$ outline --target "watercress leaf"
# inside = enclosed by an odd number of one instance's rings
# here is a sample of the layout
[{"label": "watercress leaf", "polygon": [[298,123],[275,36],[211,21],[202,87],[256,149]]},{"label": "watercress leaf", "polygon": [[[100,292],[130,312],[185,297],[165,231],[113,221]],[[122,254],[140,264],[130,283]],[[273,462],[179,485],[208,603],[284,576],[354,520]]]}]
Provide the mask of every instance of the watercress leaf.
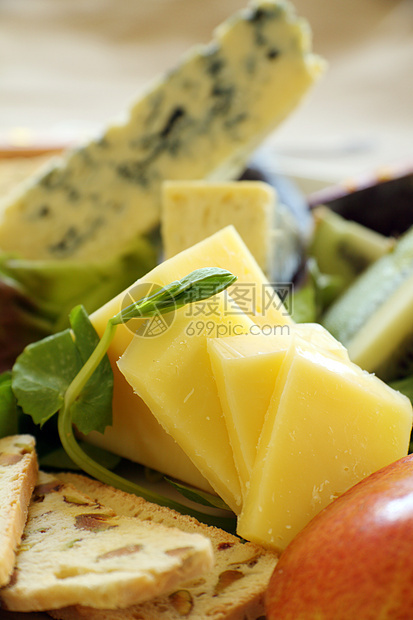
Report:
[{"label": "watercress leaf", "polygon": [[[105,427],[112,424],[113,374],[108,357],[105,355],[79,395],[72,405],[70,410],[73,422],[82,433],[87,434],[93,430],[104,433]],[[75,342],[82,364],[86,362],[99,343],[99,338],[83,306],[77,306],[70,314],[70,322],[75,338]]]},{"label": "watercress leaf", "polygon": [[219,497],[209,493],[196,489],[187,486],[167,478],[164,479],[182,494],[184,497],[194,502],[202,505],[221,509],[230,511],[230,509],[224,501]]},{"label": "watercress leaf", "polygon": [[79,353],[83,365],[91,354],[99,342],[99,338],[91,323],[87,313],[85,309],[81,304],[72,309],[69,315],[70,324],[73,331],[75,345]]},{"label": "watercress leaf", "polygon": [[11,435],[18,434],[19,424],[19,411],[15,397],[11,385],[11,372],[4,372],[0,377],[0,438]]},{"label": "watercress leaf", "polygon": [[16,397],[18,404],[26,414],[30,415],[35,423],[42,425],[62,407],[66,390],[82,365],[80,357],[69,329],[57,334],[47,337],[42,340],[27,346],[17,359],[13,367],[12,376],[13,391]]}]

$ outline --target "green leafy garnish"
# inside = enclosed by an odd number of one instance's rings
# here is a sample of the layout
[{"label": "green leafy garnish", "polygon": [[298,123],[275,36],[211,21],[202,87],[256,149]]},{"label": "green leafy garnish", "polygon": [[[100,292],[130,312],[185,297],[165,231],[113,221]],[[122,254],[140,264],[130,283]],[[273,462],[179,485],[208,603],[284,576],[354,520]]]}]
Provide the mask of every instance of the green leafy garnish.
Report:
[{"label": "green leafy garnish", "polygon": [[30,414],[36,424],[42,425],[62,407],[64,402],[64,394],[74,377],[81,367],[80,359],[75,346],[69,328],[59,334],[47,337],[33,344],[27,346],[23,353],[18,357],[13,368],[13,390],[19,404],[25,412]]},{"label": "green leafy garnish", "polygon": [[12,388],[12,379],[11,372],[7,372],[0,375],[0,437],[4,437],[10,435],[18,434],[19,425],[18,424],[18,418],[19,414],[15,397]]},{"label": "green leafy garnish", "polygon": [[234,517],[223,517],[205,514],[142,487],[116,474],[94,459],[79,444],[73,432],[73,423],[81,432],[86,434],[93,430],[102,432],[111,421],[113,374],[106,354],[115,334],[117,326],[135,318],[143,319],[177,310],[185,305],[206,299],[224,290],[236,280],[236,276],[225,270],[214,268],[197,269],[182,279],[174,282],[131,304],[109,320],[103,336],[99,339],[83,307],[78,306],[69,314],[71,328],[28,346],[18,358],[13,368],[11,385],[18,404],[26,414],[30,415],[35,423],[42,425],[58,412],[58,431],[63,448],[70,459],[82,470],[101,481],[159,504],[164,505],[216,525],[232,530],[234,526]]},{"label": "green leafy garnish", "polygon": [[[85,385],[81,393],[72,405],[71,410],[72,421],[82,433],[87,434],[93,430],[103,433],[106,427],[112,423],[113,374],[109,360],[106,355],[102,359]],[[75,338],[75,342],[82,364],[86,363],[94,349],[98,346],[99,339],[82,306],[78,306],[70,313],[70,322]]]},{"label": "green leafy garnish", "polygon": [[307,259],[305,276],[303,280],[299,285],[294,287],[293,293],[286,300],[286,307],[294,321],[298,323],[306,322],[318,322],[323,313],[341,291],[342,285],[342,281],[340,277],[322,273],[319,269],[316,260],[311,257]]},{"label": "green leafy garnish", "polygon": [[[70,322],[72,330],[68,329],[27,346],[24,352],[18,358],[13,368],[13,390],[19,405],[25,413],[29,413],[36,424],[42,425],[63,407],[65,394],[75,376],[81,371],[82,367],[98,344],[99,339],[83,307],[79,306],[70,313]],[[73,405],[71,413],[73,421],[81,432],[86,434],[93,430],[103,431],[112,420],[111,408],[113,387],[113,376],[109,361],[106,357],[102,362]]]},{"label": "green leafy garnish", "polygon": [[207,506],[224,510],[230,510],[226,503],[218,496],[212,494],[198,489],[194,489],[182,484],[172,480],[168,478],[165,478],[169,484],[170,484],[182,494],[185,497],[193,502]]},{"label": "green leafy garnish", "polygon": [[123,310],[108,322],[114,325],[126,322],[134,318],[142,318],[151,317],[159,313],[163,314],[180,308],[188,304],[206,299],[224,290],[236,280],[236,276],[225,270],[216,268],[202,268],[194,271],[180,280],[171,283],[165,286],[151,295],[135,302]]}]

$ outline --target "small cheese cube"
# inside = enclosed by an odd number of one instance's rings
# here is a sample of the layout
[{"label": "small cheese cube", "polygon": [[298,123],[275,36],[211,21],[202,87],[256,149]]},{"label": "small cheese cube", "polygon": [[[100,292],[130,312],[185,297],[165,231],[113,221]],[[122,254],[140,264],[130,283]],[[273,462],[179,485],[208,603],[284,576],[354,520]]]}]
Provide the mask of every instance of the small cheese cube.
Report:
[{"label": "small cheese cube", "polygon": [[313,517],[336,497],[371,473],[407,454],[412,424],[412,408],[409,400],[357,366],[306,341],[298,336],[294,336],[280,371],[261,434],[256,458],[238,524],[238,534],[249,540],[282,550]]},{"label": "small cheese cube", "polygon": [[269,185],[258,181],[247,181],[220,183],[209,183],[201,181],[171,181],[164,183],[161,224],[164,250],[166,259],[200,241],[228,225],[233,224],[264,272],[268,274],[273,261],[272,253],[276,200],[275,190]]}]

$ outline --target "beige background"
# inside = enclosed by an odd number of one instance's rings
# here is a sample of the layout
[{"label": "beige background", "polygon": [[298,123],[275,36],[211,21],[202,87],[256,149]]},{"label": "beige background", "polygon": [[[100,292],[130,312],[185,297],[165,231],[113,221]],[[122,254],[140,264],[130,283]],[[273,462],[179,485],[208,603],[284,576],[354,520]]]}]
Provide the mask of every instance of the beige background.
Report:
[{"label": "beige background", "polygon": [[[158,73],[172,66],[182,53],[195,43],[209,41],[212,28],[234,11],[246,5],[243,0],[0,0],[0,147],[19,144],[72,143],[98,131],[105,122],[119,114],[133,97]],[[313,29],[315,50],[325,56],[331,64],[328,73],[305,102],[271,138],[270,145],[277,166],[300,179],[303,188],[309,191],[319,186],[381,167],[412,162],[413,114],[413,0],[296,0],[295,4],[300,13],[309,19]],[[18,620],[19,614],[1,613],[11,620]],[[23,618],[41,618],[25,614]]]},{"label": "beige background", "polygon": [[[97,132],[104,123],[124,110],[130,100],[158,73],[170,67],[191,44],[209,41],[213,27],[234,11],[245,6],[245,0],[0,0],[0,144],[36,142],[72,142]],[[314,49],[328,59],[330,65],[328,73],[303,104],[271,138],[278,167],[296,176],[313,178],[323,184],[390,164],[406,163],[412,156],[413,120],[413,0],[295,0],[298,12],[309,19],[314,33]]]}]

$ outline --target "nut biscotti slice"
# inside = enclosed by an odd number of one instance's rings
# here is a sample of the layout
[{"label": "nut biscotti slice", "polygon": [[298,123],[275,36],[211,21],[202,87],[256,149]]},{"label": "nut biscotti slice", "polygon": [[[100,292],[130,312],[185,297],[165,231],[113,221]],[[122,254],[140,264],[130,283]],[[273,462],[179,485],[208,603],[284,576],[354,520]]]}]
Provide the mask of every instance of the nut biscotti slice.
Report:
[{"label": "nut biscotti slice", "polygon": [[0,439],[0,587],[7,583],[12,573],[15,560],[15,553],[20,542],[27,516],[31,495],[36,482],[38,465],[35,450],[35,439],[29,435],[15,435]]},{"label": "nut biscotti slice", "polygon": [[198,577],[213,567],[213,555],[209,538],[198,534],[191,534],[157,524],[117,515],[113,510],[88,497],[73,486],[41,472],[33,494],[23,540],[18,552],[14,573],[8,585],[0,591],[1,604],[7,609],[15,611],[38,611],[81,603],[93,607],[114,609],[126,607],[164,592],[171,592],[194,575]]},{"label": "nut biscotti slice", "polygon": [[213,546],[215,558],[215,567],[201,578],[194,578],[169,593],[122,611],[92,610],[82,605],[48,612],[55,620],[183,620],[200,620],[206,618],[210,620],[255,620],[264,616],[264,594],[269,580],[277,561],[277,555],[251,543],[245,543],[239,538],[219,529],[202,524],[191,517],[181,515],[172,510],[155,505],[135,496],[117,490],[85,477],[74,474],[59,474],[62,480],[68,481],[95,500],[114,509],[120,514],[176,527],[188,532],[199,532],[209,537]]}]

